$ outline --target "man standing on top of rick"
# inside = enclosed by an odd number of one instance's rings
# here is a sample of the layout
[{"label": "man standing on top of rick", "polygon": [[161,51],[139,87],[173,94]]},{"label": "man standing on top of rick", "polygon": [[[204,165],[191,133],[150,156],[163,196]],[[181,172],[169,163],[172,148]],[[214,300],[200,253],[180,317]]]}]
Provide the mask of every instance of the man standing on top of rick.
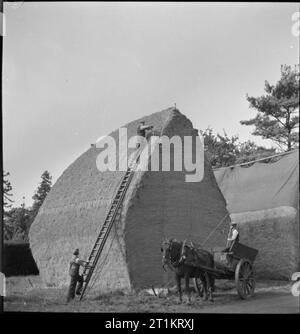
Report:
[{"label": "man standing on top of rick", "polygon": [[137,135],[141,136],[145,138],[146,138],[146,131],[149,130],[153,129],[153,126],[149,125],[145,125],[145,121],[140,121],[140,123],[137,128]]},{"label": "man standing on top of rick", "polygon": [[[153,126],[149,125],[145,125],[145,121],[140,121],[140,122],[137,128],[137,135],[146,138],[148,141],[148,135],[147,131],[152,130],[153,128]],[[139,141],[136,146],[136,149],[139,149],[141,147],[141,143]],[[139,161],[140,156],[138,155],[137,160],[136,158],[136,163],[140,162]],[[137,153],[139,154],[140,152]]]}]

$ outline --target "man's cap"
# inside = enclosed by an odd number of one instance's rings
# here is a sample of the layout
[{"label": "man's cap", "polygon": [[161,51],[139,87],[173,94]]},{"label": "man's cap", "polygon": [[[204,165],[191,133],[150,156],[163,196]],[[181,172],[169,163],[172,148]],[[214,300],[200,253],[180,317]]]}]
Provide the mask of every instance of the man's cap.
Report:
[{"label": "man's cap", "polygon": [[229,225],[234,226],[238,224],[235,222],[231,222],[231,224]]},{"label": "man's cap", "polygon": [[73,255],[79,255],[79,249],[78,248],[74,251]]}]

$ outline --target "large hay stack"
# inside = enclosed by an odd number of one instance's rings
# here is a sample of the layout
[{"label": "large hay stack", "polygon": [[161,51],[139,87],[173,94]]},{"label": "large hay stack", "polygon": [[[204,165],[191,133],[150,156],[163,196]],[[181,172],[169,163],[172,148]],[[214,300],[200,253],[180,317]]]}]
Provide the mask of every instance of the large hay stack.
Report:
[{"label": "large hay stack", "polygon": [[231,219],[240,222],[241,242],[258,249],[259,253],[257,258],[256,269],[259,276],[274,279],[289,279],[294,271],[299,271],[299,210],[298,206],[299,200],[299,150],[294,150],[287,154],[280,155],[272,159],[262,161],[247,165],[216,169],[215,174],[219,186],[227,202],[227,207],[231,215]]},{"label": "large hay stack", "polygon": [[[227,213],[225,200],[217,184],[209,163],[205,160],[205,168],[204,179],[200,182],[185,182],[185,171],[154,171],[136,172],[127,191],[120,215],[111,232],[94,274],[91,285],[102,291],[121,289],[132,289],[164,285],[170,278],[162,269],[160,246],[164,237],[174,237],[181,240],[185,238],[200,243]],[[30,230],[30,242],[33,254],[42,277],[46,283],[59,286],[65,285],[68,281],[68,265],[74,249],[79,246],[83,258],[87,258],[104,219],[110,203],[113,199],[124,172],[100,172],[96,167],[96,160],[101,148],[91,147],[66,169],[53,187],[42,206]],[[154,125],[155,132],[170,137],[175,135],[196,137],[198,133],[193,127],[191,122],[177,110],[171,108],[142,118],[148,124]],[[226,241],[224,236],[216,233],[206,246],[224,246]],[[124,126],[128,132],[128,139],[135,134],[139,119]],[[109,134],[118,141],[118,130]]]},{"label": "large hay stack", "polygon": [[238,222],[242,243],[249,245],[259,250],[255,263],[255,268],[258,276],[267,277],[274,279],[289,279],[292,273],[298,271],[299,251],[299,231],[296,223],[297,215],[297,210],[291,207],[283,207],[285,206],[271,209],[233,214],[231,216],[232,220]]}]

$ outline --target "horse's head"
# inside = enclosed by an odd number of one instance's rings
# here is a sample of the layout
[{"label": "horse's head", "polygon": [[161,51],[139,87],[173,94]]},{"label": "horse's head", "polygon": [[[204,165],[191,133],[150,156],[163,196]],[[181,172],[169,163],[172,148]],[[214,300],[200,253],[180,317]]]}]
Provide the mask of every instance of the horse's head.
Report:
[{"label": "horse's head", "polygon": [[174,239],[167,239],[163,241],[161,249],[162,255],[162,260],[163,268],[165,268],[165,265],[169,265],[168,266],[176,264],[180,259],[180,255],[181,245],[182,243],[179,242]]}]

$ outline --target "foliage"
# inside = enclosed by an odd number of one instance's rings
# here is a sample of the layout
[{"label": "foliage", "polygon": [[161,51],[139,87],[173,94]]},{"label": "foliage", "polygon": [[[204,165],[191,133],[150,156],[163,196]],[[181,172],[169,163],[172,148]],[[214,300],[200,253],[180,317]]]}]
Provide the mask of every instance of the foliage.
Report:
[{"label": "foliage", "polygon": [[45,170],[41,176],[42,181],[40,183],[35,193],[32,198],[34,201],[32,209],[32,221],[33,221],[37,214],[39,209],[43,203],[47,195],[51,189],[52,183],[52,178],[49,172]]},{"label": "foliage", "polygon": [[10,181],[6,178],[11,174],[8,172],[4,172],[3,170],[3,199],[4,215],[7,215],[7,209],[10,209],[12,205],[13,201],[10,197],[13,196],[11,192],[12,191],[12,187]]},{"label": "foliage", "polygon": [[275,148],[268,149],[264,147],[256,145],[255,143],[249,140],[245,142],[240,142],[238,135],[233,136],[229,137],[225,131],[223,135],[218,134],[214,134],[212,128],[208,128],[204,131],[200,130],[200,134],[204,137],[204,144],[207,156],[213,168],[218,168],[255,160],[261,158],[275,154],[276,152]]},{"label": "foliage", "polygon": [[[7,210],[4,219],[4,240],[23,241],[28,241],[28,237],[29,229],[37,214],[40,207],[45,199],[51,188],[52,182],[52,178],[49,172],[45,171],[41,177],[42,179],[33,197],[34,202],[32,208],[25,208],[25,204],[23,204],[19,207],[10,208],[12,207],[7,202],[6,207],[11,209]],[[6,193],[10,196],[11,187],[9,182],[7,180],[3,180],[3,185],[4,189],[7,189]],[[6,173],[5,176],[9,175],[9,173]],[[9,197],[7,199],[11,201]],[[5,207],[5,201],[4,204]]]},{"label": "foliage", "polygon": [[30,210],[25,208],[23,204],[21,207],[12,208],[9,212],[8,216],[5,220],[5,222],[4,227],[5,225],[4,234],[4,240],[9,240],[28,241],[28,233],[31,221],[31,214]]},{"label": "foliage", "polygon": [[299,70],[299,66],[292,67],[285,65],[281,65],[281,78],[275,85],[271,85],[268,81],[265,81],[265,90],[266,94],[259,97],[251,97],[247,95],[247,99],[250,104],[250,108],[254,108],[258,111],[257,115],[253,118],[249,120],[242,120],[240,124],[249,126],[254,125],[255,127],[253,135],[260,136],[265,139],[270,139],[279,146],[281,150],[290,150],[293,148],[298,147],[299,139]]}]

